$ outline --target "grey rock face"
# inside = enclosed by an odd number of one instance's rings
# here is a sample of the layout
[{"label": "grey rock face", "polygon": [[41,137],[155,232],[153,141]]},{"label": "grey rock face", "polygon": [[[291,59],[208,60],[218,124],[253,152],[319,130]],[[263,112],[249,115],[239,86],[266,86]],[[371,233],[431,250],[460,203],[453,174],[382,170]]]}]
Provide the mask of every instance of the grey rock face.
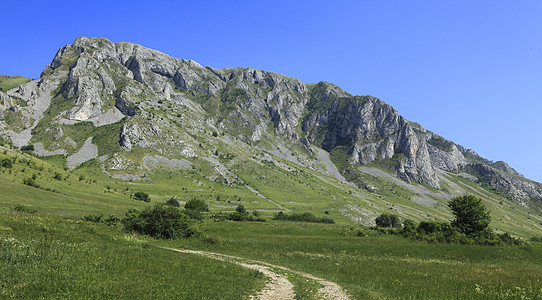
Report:
[{"label": "grey rock face", "polygon": [[11,98],[4,93],[2,92],[0,92],[0,110],[3,110],[11,107],[12,105],[12,103]]},{"label": "grey rock face", "polygon": [[[313,85],[307,85],[296,79],[270,72],[241,67],[233,69],[218,69],[203,67],[194,61],[174,58],[160,52],[130,43],[113,43],[107,39],[82,37],[60,49],[51,63],[43,72],[41,77],[7,93],[0,93],[0,110],[5,111],[11,107],[31,121],[20,133],[14,132],[0,119],[0,131],[8,133],[17,146],[40,142],[31,138],[34,128],[55,141],[53,149],[43,149],[43,153],[53,150],[62,152],[61,146],[73,154],[73,140],[60,130],[60,125],[71,126],[88,120],[96,127],[108,125],[114,130],[122,151],[131,151],[134,147],[151,148],[162,155],[179,155],[195,158],[207,151],[199,147],[198,134],[220,131],[222,136],[234,139],[248,147],[260,142],[267,152],[296,163],[311,166],[326,165],[326,170],[342,181],[347,181],[330,164],[329,155],[323,155],[319,147],[330,153],[337,150],[346,151],[349,164],[369,164],[384,161],[395,168],[395,172],[403,181],[422,183],[438,188],[439,180],[434,171],[462,172],[467,169],[480,180],[519,199],[542,198],[539,186],[527,180],[505,163],[485,160],[473,151],[448,141],[426,130],[418,124],[406,120],[394,109],[379,99],[369,96],[354,96],[334,85],[323,82]],[[56,113],[50,123],[37,126],[47,108]],[[27,101],[28,107],[14,106],[10,94]],[[88,141],[84,157],[95,155]],[[55,107],[62,107],[63,111],[55,111]]]},{"label": "grey rock face", "polygon": [[450,148],[452,148],[450,152],[444,151],[427,143],[428,150],[432,165],[437,168],[447,171],[454,172],[458,172],[462,166],[466,165],[468,162],[455,144]]},{"label": "grey rock face", "polygon": [[[308,132],[311,143],[315,143],[320,139],[324,149],[330,151],[339,146],[351,148],[349,152],[352,163],[359,163],[366,164],[385,159],[397,159],[398,165],[396,171],[403,180],[429,184],[435,187],[440,185],[432,167],[426,142],[418,137],[408,122],[403,118],[390,106],[375,97],[354,97],[328,84],[320,83],[316,88],[320,90],[319,94],[314,94],[311,100],[314,112],[309,114],[303,125],[303,130]],[[322,103],[328,103],[326,107],[322,107]]]},{"label": "grey rock face", "polygon": [[514,169],[507,164],[507,163],[503,161],[500,161],[496,162],[491,165],[492,167],[509,174],[514,176],[523,177],[523,176]]},{"label": "grey rock face", "polygon": [[531,181],[523,180],[484,164],[480,163],[476,163],[474,164],[469,164],[466,169],[482,180],[480,181],[484,184],[503,193],[511,199],[519,203],[524,206],[528,206],[528,200],[533,199],[542,199],[542,185]]}]

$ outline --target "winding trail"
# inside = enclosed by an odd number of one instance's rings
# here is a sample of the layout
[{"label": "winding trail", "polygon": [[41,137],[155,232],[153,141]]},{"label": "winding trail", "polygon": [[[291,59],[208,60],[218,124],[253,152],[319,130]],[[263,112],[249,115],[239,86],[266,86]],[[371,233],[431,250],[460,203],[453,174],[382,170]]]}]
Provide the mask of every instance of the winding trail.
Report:
[{"label": "winding trail", "polygon": [[200,255],[215,259],[222,261],[227,261],[262,273],[271,279],[264,288],[255,295],[251,296],[250,299],[267,300],[289,300],[295,298],[294,285],[284,276],[276,273],[271,269],[278,269],[293,273],[318,282],[323,287],[318,290],[318,296],[323,299],[338,300],[346,300],[350,299],[345,290],[335,283],[323,279],[306,273],[295,271],[285,267],[271,264],[262,261],[252,260],[248,260],[244,258],[212,252],[183,249],[167,248],[163,248],[170,250],[185,253]]}]

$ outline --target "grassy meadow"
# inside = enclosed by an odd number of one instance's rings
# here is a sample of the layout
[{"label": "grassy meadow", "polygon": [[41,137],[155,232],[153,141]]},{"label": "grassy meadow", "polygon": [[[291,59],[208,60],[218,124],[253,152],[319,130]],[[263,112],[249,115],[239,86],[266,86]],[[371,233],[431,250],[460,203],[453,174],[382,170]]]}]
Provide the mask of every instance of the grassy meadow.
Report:
[{"label": "grassy meadow", "polygon": [[82,221],[69,220],[60,218],[35,216],[24,212],[5,212],[0,215],[0,298],[37,299],[81,299],[85,298],[98,299],[238,299],[254,293],[263,287],[266,279],[261,273],[232,264],[198,256],[180,254],[156,247],[153,240],[149,238],[127,234],[116,228]]},{"label": "grassy meadow", "polygon": [[[193,239],[166,242],[168,246],[212,251],[261,260],[318,276],[337,283],[347,290],[354,299],[519,299],[524,296],[528,299],[540,299],[542,295],[542,243],[533,243],[524,246],[506,247],[477,246],[469,245],[433,244],[418,242],[398,236],[382,235],[373,230],[339,225],[282,222],[251,223],[218,222],[202,224],[208,239]],[[364,236],[357,236],[360,230]]]},{"label": "grassy meadow", "polygon": [[[114,179],[100,171],[95,159],[72,171],[64,170],[65,158],[53,157],[43,160],[13,149],[0,149],[0,162],[12,161],[11,166],[0,166],[0,298],[120,298],[245,299],[263,287],[267,279],[260,273],[233,264],[195,255],[178,253],[160,248],[164,246],[216,252],[264,261],[314,275],[339,284],[355,299],[542,299],[542,242],[531,242],[522,246],[484,246],[422,243],[395,235],[387,235],[354,223],[339,211],[347,205],[356,205],[361,208],[379,206],[383,212],[417,212],[418,221],[422,217],[421,208],[403,199],[394,202],[378,193],[352,196],[353,188],[340,191],[338,182],[333,180],[317,180],[311,170],[288,172],[280,168],[258,168],[252,164],[244,169],[232,162],[231,166],[252,187],[270,199],[295,212],[309,212],[334,219],[338,224],[322,224],[279,221],[255,222],[212,221],[211,213],[234,211],[238,204],[244,204],[249,211],[260,210],[264,218],[269,220],[278,207],[240,185],[224,185],[210,180],[190,170],[175,172],[155,170],[153,176],[137,181]],[[211,209],[202,222],[195,223],[202,236],[166,241],[124,232],[121,227],[85,221],[87,215],[122,216],[131,208],[143,209],[148,206],[164,202],[173,195],[182,202],[195,197],[205,200]],[[485,201],[494,216],[491,226],[510,231],[526,239],[541,233],[531,224],[539,222],[528,211],[516,206],[508,210],[502,209],[513,205],[508,201],[495,201],[486,196]],[[313,299],[320,285],[297,274],[276,269],[295,285],[296,299]],[[487,193],[471,182],[450,177],[455,182],[478,194]],[[148,192],[152,198],[150,203],[133,200],[131,194],[139,191]],[[449,212],[442,205],[429,208],[431,212],[449,218]],[[392,198],[405,191],[397,189],[388,191]],[[273,189],[265,182],[276,182]]]}]

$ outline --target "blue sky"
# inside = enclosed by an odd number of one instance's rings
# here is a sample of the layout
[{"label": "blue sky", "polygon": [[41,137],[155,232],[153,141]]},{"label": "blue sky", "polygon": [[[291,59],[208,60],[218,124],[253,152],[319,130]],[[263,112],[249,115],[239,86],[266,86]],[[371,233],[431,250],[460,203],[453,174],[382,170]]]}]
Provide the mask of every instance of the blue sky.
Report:
[{"label": "blue sky", "polygon": [[542,1],[464,1],[460,0],[424,1],[386,0],[330,1],[151,1],[58,1],[10,1],[2,4],[2,29],[0,33],[0,74],[37,77],[59,48],[80,36],[94,37],[101,36],[116,42],[132,42],[164,52],[175,57],[191,59],[216,68],[243,66],[272,71],[300,79],[306,83],[326,81],[336,84],[352,94],[376,96],[396,108],[404,117],[425,127],[492,160],[504,160],[528,178],[542,182],[542,140],[541,136],[542,120]]}]

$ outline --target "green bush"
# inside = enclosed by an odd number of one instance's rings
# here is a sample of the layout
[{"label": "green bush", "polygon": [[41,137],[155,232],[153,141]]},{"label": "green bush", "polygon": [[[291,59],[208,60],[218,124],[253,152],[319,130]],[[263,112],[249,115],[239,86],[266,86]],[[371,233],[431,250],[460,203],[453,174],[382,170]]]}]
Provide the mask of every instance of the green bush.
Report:
[{"label": "green bush", "polygon": [[102,215],[88,215],[83,218],[87,221],[98,223],[103,223],[109,226],[116,226],[120,224],[121,220],[121,219],[113,215],[111,215],[106,218]]},{"label": "green bush", "polygon": [[3,158],[5,159],[0,160],[0,165],[5,168],[12,168],[13,164],[13,161],[12,160],[8,158]]},{"label": "green bush", "polygon": [[416,231],[416,226],[413,220],[409,219],[406,219],[403,223],[403,228],[402,226],[401,234],[403,234],[405,236],[413,235]]},{"label": "green bush", "polygon": [[179,210],[178,208],[166,206],[161,204],[157,204],[140,212],[136,209],[132,209],[127,212],[125,217],[121,221],[126,231],[134,231],[143,234],[149,235],[155,238],[168,239],[174,239],[184,237],[189,237],[195,235],[196,231],[192,228],[190,218]]},{"label": "green bush", "polygon": [[139,191],[141,192],[135,192],[133,195],[134,199],[141,201],[148,202],[150,202],[150,197],[148,193],[143,192]]},{"label": "green bush", "polygon": [[261,222],[265,222],[266,220],[260,217],[259,218],[259,213],[253,213],[252,215],[248,213],[242,204],[240,209],[238,205],[238,210],[234,212],[230,213],[220,213],[212,215],[212,218],[216,221],[223,221],[227,220],[236,221]]},{"label": "green bush", "polygon": [[184,207],[187,210],[191,210],[201,212],[205,212],[209,211],[208,206],[203,200],[195,198],[188,200]]},{"label": "green bush", "polygon": [[39,186],[36,182],[34,177],[30,178],[32,177],[27,177],[23,179],[23,184],[36,188],[39,188]]},{"label": "green bush", "polygon": [[84,217],[84,220],[91,222],[99,223],[103,222],[103,215],[88,215]]},{"label": "green bush", "polygon": [[203,216],[202,212],[196,210],[186,209],[182,212],[185,214],[189,217],[193,219],[201,221],[203,220]]},{"label": "green bush", "polygon": [[243,215],[248,215],[248,213],[245,207],[241,204],[239,204],[236,209],[236,212]]},{"label": "green bush", "polygon": [[397,215],[393,214],[386,213],[382,213],[380,216],[375,219],[376,225],[379,227],[384,227],[401,228],[401,224],[400,219]]},{"label": "green bush", "polygon": [[307,212],[303,213],[294,213],[290,215],[286,214],[282,212],[281,212],[274,214],[273,219],[274,220],[288,221],[305,222],[324,223],[331,224],[335,224],[334,220],[326,217],[322,217],[320,218],[315,216],[311,213]]},{"label": "green bush", "polygon": [[179,202],[175,197],[171,197],[170,199],[166,201],[165,205],[166,205],[174,207],[180,207],[180,203]]},{"label": "green bush", "polygon": [[31,152],[35,150],[34,145],[24,145],[26,146],[22,146],[20,149],[21,151],[30,152]]},{"label": "green bush", "polygon": [[37,212],[38,211],[34,209],[29,206],[20,204],[17,204],[14,208],[15,211],[20,212],[26,213],[33,214]]}]

